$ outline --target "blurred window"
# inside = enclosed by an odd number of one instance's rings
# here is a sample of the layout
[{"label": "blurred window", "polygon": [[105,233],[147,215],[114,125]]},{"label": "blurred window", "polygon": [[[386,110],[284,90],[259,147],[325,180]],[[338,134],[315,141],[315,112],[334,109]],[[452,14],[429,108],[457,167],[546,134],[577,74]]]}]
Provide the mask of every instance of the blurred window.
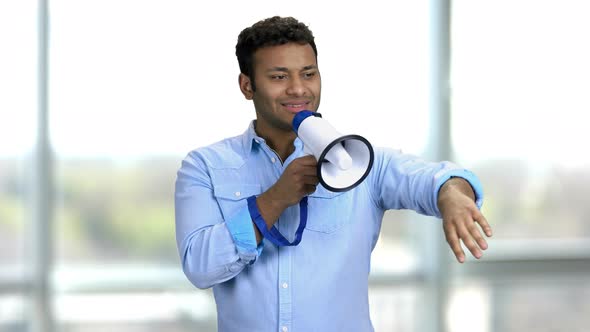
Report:
[{"label": "blurred window", "polygon": [[587,33],[590,29],[590,22],[587,18],[590,3],[576,0],[556,1],[471,1],[453,1],[452,16],[452,139],[456,159],[471,168],[482,178],[487,193],[483,211],[494,225],[496,238],[581,238],[590,236],[590,205],[586,203],[590,194],[590,156],[585,145],[590,139],[585,113],[590,109],[588,94],[590,90],[590,50],[587,46]]},{"label": "blurred window", "polygon": [[[462,281],[458,283],[453,283],[448,310],[448,324],[450,332],[464,332],[473,331],[474,326],[478,326],[478,331],[485,332],[501,331],[506,332],[540,332],[563,331],[585,331],[585,327],[590,326],[590,319],[587,314],[590,309],[590,278],[576,276],[553,278],[542,276],[524,279],[515,279],[505,274],[503,280],[489,281]],[[469,315],[464,314],[469,311]]]},{"label": "blurred window", "polygon": [[156,292],[146,293],[140,292],[131,294],[106,292],[97,294],[87,293],[60,295],[56,297],[57,316],[59,323],[59,330],[76,332],[103,331],[121,332],[126,331],[171,331],[175,332],[204,331],[216,331],[216,320],[215,305],[209,292],[191,292]]},{"label": "blurred window", "polygon": [[26,304],[25,297],[22,295],[8,293],[6,294],[0,294],[0,331],[25,331],[26,324],[25,319],[25,308]]},{"label": "blurred window", "polygon": [[[471,331],[477,325],[484,332],[522,332],[585,331],[590,324],[585,313],[589,312],[588,253],[590,207],[587,202],[590,192],[590,157],[584,145],[590,140],[584,115],[590,108],[590,102],[587,96],[590,89],[590,51],[586,42],[590,24],[587,19],[590,3],[576,0],[554,1],[506,1],[452,0],[452,59],[451,63],[452,111],[452,138],[455,160],[475,171],[482,179],[486,194],[483,212],[494,228],[494,238],[490,243],[490,255],[467,269],[485,277],[476,283],[458,282],[451,288],[448,316],[449,332]],[[524,278],[511,268],[500,269],[487,259],[491,257],[497,261],[510,262],[527,273]],[[576,271],[562,272],[567,266],[577,266]]]},{"label": "blurred window", "polygon": [[25,222],[32,216],[28,208],[30,205],[27,201],[29,195],[27,191],[31,183],[32,166],[30,162],[35,138],[37,103],[37,42],[36,5],[35,1],[1,1],[0,6],[0,44],[3,48],[0,52],[0,281],[5,274],[11,274],[16,270],[23,270]]},{"label": "blurred window", "polygon": [[419,314],[419,298],[422,294],[419,287],[401,286],[390,285],[388,286],[374,286],[370,289],[369,294],[370,313],[373,326],[376,332],[381,332],[392,331],[396,332],[409,331],[421,331],[417,318]]}]

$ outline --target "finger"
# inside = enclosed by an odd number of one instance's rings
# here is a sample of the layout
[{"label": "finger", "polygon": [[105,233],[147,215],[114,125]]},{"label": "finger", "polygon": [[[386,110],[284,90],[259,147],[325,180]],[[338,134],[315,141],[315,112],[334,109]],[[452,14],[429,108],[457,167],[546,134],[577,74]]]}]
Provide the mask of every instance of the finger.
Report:
[{"label": "finger", "polygon": [[486,236],[491,237],[492,235],[492,229],[484,215],[478,210],[474,217],[475,220],[480,226],[486,235]]},{"label": "finger", "polygon": [[465,255],[460,244],[459,238],[458,238],[456,230],[454,227],[445,227],[444,229],[447,242],[455,255],[459,263],[463,263],[465,259]]},{"label": "finger", "polygon": [[297,158],[292,162],[296,162],[296,161],[302,165],[310,166],[315,166],[317,163],[317,161],[314,155],[307,155],[299,158]]},{"label": "finger", "polygon": [[488,246],[487,242],[482,235],[479,228],[477,227],[475,222],[471,222],[467,227],[468,230],[472,237],[480,248],[485,251],[488,247]]},{"label": "finger", "polygon": [[314,174],[312,175],[304,176],[303,181],[304,184],[308,185],[312,185],[317,186],[318,182],[319,184],[319,178],[317,177],[318,176]]},{"label": "finger", "polygon": [[472,223],[471,218],[463,220],[457,222],[457,232],[462,241],[472,254],[475,257],[479,259],[482,255],[482,254],[480,249],[473,239],[467,228],[465,224],[466,222]]},{"label": "finger", "polygon": [[309,175],[316,174],[317,172],[317,163],[315,163],[315,158],[313,162],[308,161],[302,159],[307,157],[303,157],[296,159],[288,165],[287,169],[288,169],[294,174],[304,174]]},{"label": "finger", "polygon": [[316,185],[308,184],[306,184],[305,187],[305,194],[308,195],[309,195],[315,192],[317,187]]},{"label": "finger", "polygon": [[297,170],[301,173],[300,174],[307,176],[313,176],[317,177],[317,168],[314,166],[304,166]]}]

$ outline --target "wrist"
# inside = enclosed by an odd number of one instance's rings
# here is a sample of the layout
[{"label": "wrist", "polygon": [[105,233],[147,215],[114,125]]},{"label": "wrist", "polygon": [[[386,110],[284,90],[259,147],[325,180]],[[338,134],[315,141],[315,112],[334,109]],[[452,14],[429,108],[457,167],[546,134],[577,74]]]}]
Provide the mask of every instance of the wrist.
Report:
[{"label": "wrist", "polygon": [[438,199],[439,201],[449,195],[454,193],[463,194],[469,197],[475,201],[476,196],[473,189],[468,181],[460,177],[452,177],[446,181],[441,187],[438,194]]},{"label": "wrist", "polygon": [[271,188],[269,190],[263,193],[256,198],[256,202],[261,215],[266,222],[269,228],[273,225],[282,213],[287,207],[281,200],[274,199],[273,193],[271,192]]},{"label": "wrist", "polygon": [[475,202],[475,195],[474,191],[469,182],[462,178],[458,177],[453,177],[446,181],[441,187],[438,193],[437,202],[437,206],[440,212],[444,214],[444,210],[446,205],[451,204],[457,199],[461,196],[467,197]]},{"label": "wrist", "polygon": [[262,205],[264,210],[268,210],[271,215],[273,211],[277,211],[279,215],[290,205],[279,197],[281,196],[274,192],[272,186],[271,188],[257,197],[257,201],[260,207]]},{"label": "wrist", "polygon": [[[258,202],[257,203],[258,197],[254,195],[247,198],[248,210],[253,222],[255,226],[257,243],[259,244],[262,238],[268,239],[272,243],[278,246],[295,246],[299,244],[302,238],[302,235],[307,222],[307,197],[305,197],[299,202],[300,210],[300,222],[295,234],[295,238],[292,242],[286,239],[274,225],[279,216],[273,216],[269,218],[268,214],[263,216],[264,212],[260,210]],[[271,222],[268,220],[274,220]]]}]

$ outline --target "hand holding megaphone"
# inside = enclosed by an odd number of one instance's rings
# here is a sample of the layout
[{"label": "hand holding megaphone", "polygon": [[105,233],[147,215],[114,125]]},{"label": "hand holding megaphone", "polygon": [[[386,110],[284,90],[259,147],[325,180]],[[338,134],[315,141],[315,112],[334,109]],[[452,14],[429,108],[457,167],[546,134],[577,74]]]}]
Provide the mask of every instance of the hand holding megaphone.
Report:
[{"label": "hand holding megaphone", "polygon": [[304,152],[315,156],[317,160],[317,174],[320,182],[326,189],[336,192],[347,191],[355,187],[363,181],[369,173],[373,163],[374,153],[372,146],[364,137],[357,135],[342,135],[316,112],[306,111],[296,113],[293,123],[293,129],[304,144]]},{"label": "hand holding megaphone", "polygon": [[[302,235],[307,223],[307,209],[308,205],[307,196],[315,191],[318,180],[315,174],[315,169],[316,161],[314,156],[306,156],[294,159],[287,167],[276,183],[263,193],[257,197],[256,195],[250,196],[247,200],[249,213],[252,219],[261,235],[272,243],[278,246],[295,246],[299,244],[302,239]],[[295,237],[292,242],[286,238],[278,229],[274,224],[285,209],[297,203],[299,204],[300,216],[300,222],[295,233]],[[271,221],[271,227],[267,221]],[[260,212],[264,210],[264,215]]]}]

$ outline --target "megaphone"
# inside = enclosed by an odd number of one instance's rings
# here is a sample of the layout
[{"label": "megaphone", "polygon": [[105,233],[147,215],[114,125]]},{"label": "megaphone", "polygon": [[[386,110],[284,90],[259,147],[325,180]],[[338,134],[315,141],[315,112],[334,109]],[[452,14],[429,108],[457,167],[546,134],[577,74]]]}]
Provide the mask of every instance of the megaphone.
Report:
[{"label": "megaphone", "polygon": [[297,113],[292,121],[293,129],[304,144],[304,153],[315,155],[317,162],[317,172],[320,183],[327,189],[334,192],[342,192],[350,190],[360,184],[368,175],[372,167],[374,156],[374,152],[370,143],[363,137],[355,134],[343,135],[322,118],[320,113],[305,110]]}]

